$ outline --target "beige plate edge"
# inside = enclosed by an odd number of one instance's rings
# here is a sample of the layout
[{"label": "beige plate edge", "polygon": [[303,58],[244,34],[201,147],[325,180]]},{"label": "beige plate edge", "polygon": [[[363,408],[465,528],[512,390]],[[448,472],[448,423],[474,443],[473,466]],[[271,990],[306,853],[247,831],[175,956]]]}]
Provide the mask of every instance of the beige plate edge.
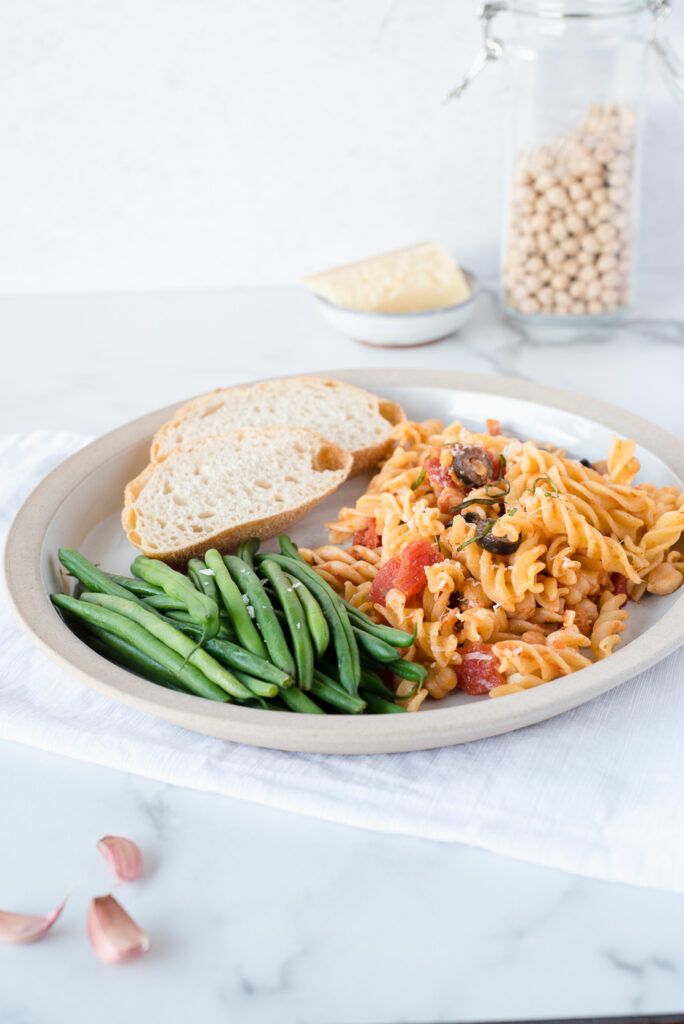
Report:
[{"label": "beige plate edge", "polygon": [[[163,689],[103,660],[69,631],[50,604],[40,576],[40,553],[45,531],[64,498],[85,477],[109,457],[151,435],[179,406],[175,403],[110,432],[64,461],[37,486],[18,512],[8,534],[4,562],[5,583],[13,611],[27,634],[51,659],[92,688],[131,707],[201,733],[263,747],[304,752],[364,754],[426,749],[483,739],[539,722],[582,704],[648,668],[684,644],[684,592],[662,618],[617,654],[569,677],[518,695],[413,715],[353,717],[288,716],[285,724],[282,714],[227,705],[209,705],[202,699]],[[444,371],[385,369],[311,371],[369,389],[387,386],[417,386],[481,392],[518,398],[595,420],[657,453],[675,474],[684,479],[684,443],[637,415],[598,400],[516,379]]]}]

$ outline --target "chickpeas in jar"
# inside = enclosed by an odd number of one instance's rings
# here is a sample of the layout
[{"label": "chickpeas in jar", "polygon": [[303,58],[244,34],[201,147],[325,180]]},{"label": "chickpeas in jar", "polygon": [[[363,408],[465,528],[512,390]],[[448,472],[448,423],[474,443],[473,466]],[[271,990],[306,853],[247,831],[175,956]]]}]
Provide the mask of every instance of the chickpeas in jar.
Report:
[{"label": "chickpeas in jar", "polygon": [[637,114],[628,106],[611,103],[590,105],[577,128],[531,152],[517,155],[512,186],[508,231],[503,270],[504,299],[507,306],[524,314],[549,314],[577,316],[612,313],[630,304],[634,238],[632,186]]}]

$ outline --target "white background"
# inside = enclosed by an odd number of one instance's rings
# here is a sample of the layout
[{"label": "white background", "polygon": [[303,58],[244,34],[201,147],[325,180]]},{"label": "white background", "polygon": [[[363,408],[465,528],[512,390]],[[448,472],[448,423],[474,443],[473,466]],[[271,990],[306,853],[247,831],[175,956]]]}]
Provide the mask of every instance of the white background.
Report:
[{"label": "white background", "polygon": [[[3,0],[0,41],[0,293],[234,286],[292,282],[307,272],[432,236],[448,243],[462,263],[485,275],[495,269],[499,227],[503,68],[490,68],[461,103],[444,106],[443,99],[472,60],[481,39],[473,0],[144,0]],[[684,234],[677,227],[684,197],[684,116],[652,70],[644,179],[644,262],[650,269],[684,267]],[[681,2],[669,21],[683,42],[684,13]]]}]

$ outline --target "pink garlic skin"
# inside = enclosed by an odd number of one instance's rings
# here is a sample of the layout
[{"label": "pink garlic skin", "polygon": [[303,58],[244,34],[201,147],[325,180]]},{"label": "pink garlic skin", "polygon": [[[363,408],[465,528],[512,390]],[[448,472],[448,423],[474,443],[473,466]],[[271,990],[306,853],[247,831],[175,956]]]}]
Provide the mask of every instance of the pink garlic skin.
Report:
[{"label": "pink garlic skin", "polygon": [[0,911],[0,941],[9,944],[28,944],[39,940],[43,938],[60,916],[66,903],[66,898],[58,908],[42,916]]},{"label": "pink garlic skin", "polygon": [[141,874],[143,867],[143,858],[140,849],[133,841],[123,837],[107,835],[98,841],[97,847],[102,854],[113,873],[117,881],[132,881]]},{"label": "pink garlic skin", "polygon": [[117,964],[131,962],[148,951],[150,947],[149,937],[127,913],[112,895],[93,898],[88,905],[87,920],[87,930],[92,947],[97,957],[104,963]]}]

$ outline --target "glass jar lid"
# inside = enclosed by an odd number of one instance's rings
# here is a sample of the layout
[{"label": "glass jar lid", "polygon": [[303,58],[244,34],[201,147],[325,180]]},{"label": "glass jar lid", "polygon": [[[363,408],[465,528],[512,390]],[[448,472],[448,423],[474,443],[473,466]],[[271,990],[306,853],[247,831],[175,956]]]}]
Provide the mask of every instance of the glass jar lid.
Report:
[{"label": "glass jar lid", "polygon": [[511,13],[533,15],[552,18],[603,18],[638,14],[659,6],[658,0],[653,1],[649,0],[512,0],[506,7]]}]

